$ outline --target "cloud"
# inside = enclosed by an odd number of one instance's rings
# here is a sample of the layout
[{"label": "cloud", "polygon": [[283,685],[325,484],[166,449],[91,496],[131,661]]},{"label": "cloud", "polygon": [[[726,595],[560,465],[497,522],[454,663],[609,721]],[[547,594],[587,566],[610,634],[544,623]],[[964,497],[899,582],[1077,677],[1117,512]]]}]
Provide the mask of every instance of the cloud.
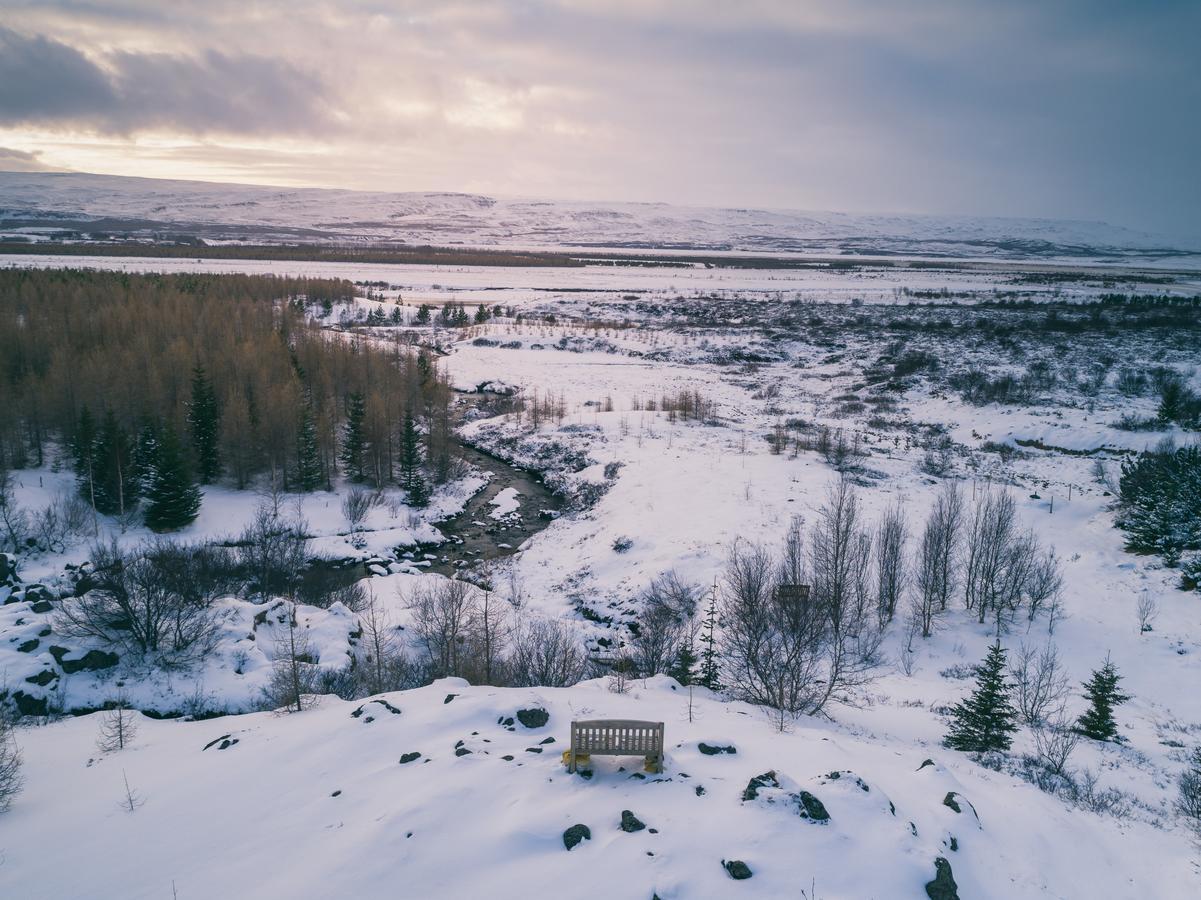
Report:
[{"label": "cloud", "polygon": [[278,59],[202,50],[193,55],[120,51],[96,54],[95,58],[68,44],[41,35],[27,36],[0,26],[0,124],[86,128],[101,133],[127,134],[146,129],[166,130],[181,133],[291,134],[316,132],[330,120],[324,88],[318,79]]},{"label": "cloud", "polygon": [[457,190],[594,199],[664,200],[699,204],[1092,218],[1167,230],[1201,231],[1201,119],[1201,55],[1192,47],[1201,28],[1201,5],[1194,0],[1060,0],[923,0],[808,2],[785,0],[515,0],[485,4],[460,0],[214,0],[201,4],[163,4],[157,0],[4,0],[6,30],[0,27],[0,142],[27,150],[44,148],[46,161],[131,175],[152,160],[156,174],[367,188]]},{"label": "cloud", "polygon": [[62,171],[42,162],[40,158],[41,153],[37,151],[26,151],[14,148],[0,146],[0,171],[13,172],[33,172]]}]

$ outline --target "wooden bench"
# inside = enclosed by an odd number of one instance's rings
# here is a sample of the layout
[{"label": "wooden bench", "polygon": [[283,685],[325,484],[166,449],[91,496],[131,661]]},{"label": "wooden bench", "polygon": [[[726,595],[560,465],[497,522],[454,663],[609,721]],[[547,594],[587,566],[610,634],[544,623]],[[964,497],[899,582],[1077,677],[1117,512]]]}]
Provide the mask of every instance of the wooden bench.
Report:
[{"label": "wooden bench", "polygon": [[565,757],[569,772],[575,772],[579,761],[593,755],[639,755],[645,757],[647,770],[658,773],[662,771],[664,751],[664,723],[632,720],[589,720],[571,722],[570,748]]}]

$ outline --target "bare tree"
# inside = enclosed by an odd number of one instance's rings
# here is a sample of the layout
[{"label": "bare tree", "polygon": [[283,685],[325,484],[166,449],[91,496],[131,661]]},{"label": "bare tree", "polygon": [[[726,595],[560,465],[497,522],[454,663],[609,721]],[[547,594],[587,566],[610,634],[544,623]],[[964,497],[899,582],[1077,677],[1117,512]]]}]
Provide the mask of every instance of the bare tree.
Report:
[{"label": "bare tree", "polygon": [[11,474],[6,468],[0,468],[0,551],[16,552],[24,548],[29,529],[29,521],[27,512],[17,504]]},{"label": "bare tree", "polygon": [[578,683],[587,675],[590,662],[586,654],[582,638],[569,623],[543,618],[518,621],[513,633],[511,654],[508,661],[511,681],[514,686],[525,687],[539,686],[552,687],[566,687]]},{"label": "bare tree", "polygon": [[283,518],[278,504],[268,497],[259,505],[249,526],[243,531],[238,543],[238,556],[241,566],[254,575],[254,593],[260,602],[266,602],[272,594],[291,596],[308,559],[307,523],[298,516],[292,519]]},{"label": "bare tree", "polygon": [[82,596],[62,601],[56,617],[56,630],[67,635],[100,639],[104,643],[137,654],[147,654],[178,664],[195,658],[210,650],[216,638],[216,619],[210,603],[221,591],[223,582],[202,572],[211,562],[210,552],[159,539],[127,553],[114,542],[94,548],[92,556],[94,588]]},{"label": "bare tree", "polygon": [[131,814],[143,805],[146,801],[139,792],[131,788],[125,769],[122,770],[124,790],[124,795],[119,805],[123,810]]},{"label": "bare tree", "polygon": [[866,581],[859,576],[870,557],[870,541],[860,529],[857,499],[847,481],[840,481],[832,488],[812,530],[806,566],[812,586],[782,581],[797,564],[795,555],[799,540],[795,523],[786,539],[782,561],[765,548],[736,543],[728,559],[722,595],[724,668],[731,693],[743,700],[773,708],[779,715],[778,726],[783,728],[787,717],[820,712],[831,700],[850,701],[853,689],[867,682],[878,663],[880,634]]},{"label": "bare tree", "polygon": [[939,494],[925,526],[914,567],[914,579],[917,596],[913,609],[921,624],[922,637],[931,637],[935,617],[946,609],[957,584],[957,563],[962,530],[963,506],[962,496],[957,484],[948,481]]},{"label": "bare tree", "polygon": [[361,540],[359,536],[362,526],[370,512],[374,508],[381,502],[381,495],[360,487],[355,487],[342,499],[342,512],[347,521],[352,537],[352,543]]},{"label": "bare tree", "polygon": [[286,631],[275,642],[271,677],[264,691],[267,708],[291,713],[304,711],[314,704],[318,678],[318,672],[306,633],[298,627],[295,604],[288,601],[285,605]]},{"label": "bare tree", "polygon": [[[1182,772],[1179,780],[1176,810],[1185,819],[1187,824],[1201,837],[1201,747],[1195,747],[1188,759],[1188,768]],[[4,769],[0,768],[0,785],[4,784],[1,776]],[[4,795],[0,792],[0,804]]]},{"label": "bare tree", "polygon": [[100,719],[97,746],[102,752],[113,752],[123,749],[136,736],[137,728],[136,719],[137,713],[129,708],[125,694],[119,694],[112,708],[103,712]]},{"label": "bare tree", "polygon": [[1154,623],[1158,616],[1159,610],[1159,605],[1155,597],[1147,591],[1143,591],[1139,598],[1137,605],[1137,615],[1140,634],[1152,631]]},{"label": "bare tree", "polygon": [[908,535],[908,527],[903,508],[898,504],[887,509],[877,528],[875,544],[875,557],[877,577],[877,604],[881,622],[890,622],[894,617],[899,600],[903,596],[908,578],[905,556],[905,546]]},{"label": "bare tree", "polygon": [[16,741],[13,725],[4,716],[0,714],[0,813],[7,811],[25,783],[21,772],[22,756]]},{"label": "bare tree", "polygon": [[372,590],[365,607],[358,616],[363,632],[362,646],[365,652],[357,673],[363,693],[369,695],[413,687],[415,682],[413,668],[398,639],[398,629]]},{"label": "bare tree", "polygon": [[1011,668],[1015,703],[1023,720],[1032,728],[1038,728],[1047,721],[1048,713],[1054,708],[1061,707],[1070,693],[1069,681],[1054,644],[1049,642],[1039,649],[1022,643],[1015,656]]},{"label": "bare tree", "polygon": [[413,629],[426,652],[426,660],[431,678],[463,675],[469,656],[469,641],[478,610],[475,595],[476,589],[465,581],[447,580],[434,587],[423,587],[416,589],[406,604],[411,613]]},{"label": "bare tree", "polygon": [[1082,735],[1073,727],[1071,720],[1061,706],[1053,720],[1044,722],[1033,730],[1036,753],[1039,760],[1048,771],[1055,775],[1065,777],[1069,775],[1068,762]]},{"label": "bare tree", "polygon": [[484,590],[482,598],[476,604],[476,613],[471,624],[470,646],[470,680],[474,683],[491,685],[503,683],[503,661],[510,630],[508,614],[512,607],[501,600],[491,590]]},{"label": "bare tree", "polygon": [[631,628],[631,645],[633,649],[633,664],[643,676],[653,676],[669,669],[683,643],[695,634],[695,619],[698,600],[701,594],[700,586],[683,582],[673,570],[655,577],[642,594],[642,611],[635,628]]}]

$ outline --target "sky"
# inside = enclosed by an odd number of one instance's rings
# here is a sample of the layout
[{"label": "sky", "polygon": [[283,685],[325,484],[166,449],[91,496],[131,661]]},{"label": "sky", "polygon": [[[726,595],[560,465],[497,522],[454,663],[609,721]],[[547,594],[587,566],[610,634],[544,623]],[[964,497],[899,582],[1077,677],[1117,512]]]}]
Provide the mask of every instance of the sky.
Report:
[{"label": "sky", "polygon": [[345,2],[237,0],[173,3],[151,0],[0,0],[0,170],[69,170],[216,181],[383,190],[439,190],[583,200],[644,200],[712,206],[1094,219],[1169,235],[1201,236],[1201,0],[712,0],[409,0]]}]

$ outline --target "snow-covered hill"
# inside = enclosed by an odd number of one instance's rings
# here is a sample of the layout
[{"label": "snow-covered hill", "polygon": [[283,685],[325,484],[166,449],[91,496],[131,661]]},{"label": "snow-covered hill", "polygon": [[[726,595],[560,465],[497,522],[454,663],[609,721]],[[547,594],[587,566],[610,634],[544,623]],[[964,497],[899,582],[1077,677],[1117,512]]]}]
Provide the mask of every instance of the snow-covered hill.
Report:
[{"label": "snow-covered hill", "polygon": [[62,227],[118,233],[182,232],[218,240],[285,241],[400,241],[419,244],[530,248],[588,247],[823,254],[863,254],[995,259],[1070,259],[1074,261],[1142,262],[1167,259],[1180,262],[1201,258],[1201,241],[1154,235],[1096,222],[949,216],[879,215],[686,207],[655,203],[592,203],[498,198],[458,193],[396,193],[271,187],[65,173],[0,173],[0,232],[11,234]]},{"label": "snow-covered hill", "polygon": [[[456,678],[359,702],[324,698],[319,708],[290,716],[269,713],[199,722],[140,720],[133,742],[120,752],[97,751],[98,715],[67,720],[22,734],[28,780],[26,792],[3,821],[0,895],[35,900],[69,897],[175,897],[337,898],[341,897],[652,898],[799,897],[829,900],[919,900],[944,859],[962,897],[1186,897],[1192,885],[1187,855],[1165,853],[1163,842],[1178,840],[1144,823],[1079,814],[1031,786],[985,769],[934,744],[897,749],[853,727],[807,722],[780,735],[761,712],[696,691],[690,720],[688,694],[663,676],[615,694],[603,679],[557,690],[471,687]],[[666,760],[663,775],[645,774],[640,758],[593,758],[591,777],[567,774],[561,760],[572,718],[633,718],[665,722]],[[801,790],[815,796],[830,817],[825,822],[799,815]],[[529,729],[514,719],[522,709],[545,709],[547,724]],[[563,832],[579,823],[592,835],[568,851]],[[722,864],[738,860],[750,868],[750,880],[735,881]],[[70,864],[45,865],[50,853],[69,854]]]}]

